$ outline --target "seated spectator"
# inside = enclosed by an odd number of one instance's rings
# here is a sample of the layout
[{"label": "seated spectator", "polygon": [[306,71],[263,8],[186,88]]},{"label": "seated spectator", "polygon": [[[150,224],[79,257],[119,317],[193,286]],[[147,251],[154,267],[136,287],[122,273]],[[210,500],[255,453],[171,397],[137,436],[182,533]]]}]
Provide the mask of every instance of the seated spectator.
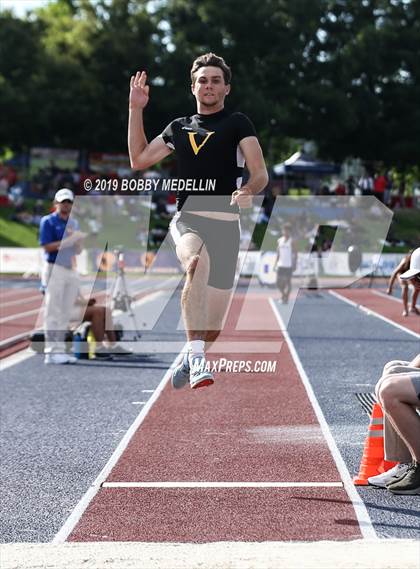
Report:
[{"label": "seated spectator", "polygon": [[342,181],[338,181],[334,191],[335,191],[335,195],[339,196],[346,195],[346,187]]},{"label": "seated spectator", "polygon": [[383,203],[385,203],[385,191],[387,187],[387,178],[382,174],[375,176],[374,183],[374,195],[377,199]]},{"label": "seated spectator", "polygon": [[392,361],[385,365],[382,376],[378,382],[375,389],[376,395],[384,410],[384,432],[385,460],[399,462],[396,466],[384,473],[368,478],[369,485],[386,488],[395,494],[401,494],[416,495],[420,494],[420,418],[415,410],[420,407],[420,353],[411,362],[398,360]]},{"label": "seated spectator", "polygon": [[[409,252],[401,261],[394,270],[390,278],[387,293],[388,295],[392,295],[393,287],[395,281],[397,277],[401,286],[402,292],[403,311],[402,315],[407,317],[409,313],[408,307],[409,283],[407,279],[402,279],[401,275],[409,269],[411,259],[413,252]],[[420,313],[416,306],[417,299],[420,291],[414,286],[414,288],[411,300],[410,312],[414,313],[418,315]]]},{"label": "seated spectator", "polygon": [[112,355],[133,355],[131,351],[127,350],[117,343],[116,335],[113,326],[112,314],[110,309],[104,306],[97,305],[95,297],[87,300],[83,297],[79,291],[72,314],[71,319],[73,321],[91,322],[91,328],[97,344],[95,355],[98,357],[109,357]]},{"label": "seated spectator", "polygon": [[[385,427],[385,458],[389,460],[396,460],[400,462],[400,470],[394,467],[394,473],[389,471],[383,475],[383,480],[388,473],[388,479],[384,483],[388,490],[395,494],[420,495],[420,418],[416,411],[420,406],[420,353],[410,362],[391,362],[385,366],[384,373],[376,388],[377,396],[385,412],[385,419],[390,421],[392,429]],[[420,247],[411,254],[410,268],[399,276],[403,280],[409,280],[417,290],[420,290]],[[386,432],[393,441],[393,453],[388,447]],[[405,471],[401,464],[407,464],[407,459],[412,459]],[[368,480],[371,484],[373,479],[377,477]]]},{"label": "seated spectator", "polygon": [[358,186],[361,191],[363,196],[366,196],[373,195],[374,187],[374,181],[371,175],[366,171],[361,177],[358,182]]},{"label": "seated spectator", "polygon": [[31,212],[29,208],[22,195],[18,194],[13,196],[11,202],[14,207],[13,211],[11,212],[10,219],[13,221],[27,225],[34,225],[38,227],[42,217],[45,214],[42,200],[40,200],[40,204],[37,202],[33,207]]},{"label": "seated spectator", "polygon": [[347,191],[348,195],[354,195],[355,191],[356,183],[352,174],[347,178],[346,182],[347,186]]}]

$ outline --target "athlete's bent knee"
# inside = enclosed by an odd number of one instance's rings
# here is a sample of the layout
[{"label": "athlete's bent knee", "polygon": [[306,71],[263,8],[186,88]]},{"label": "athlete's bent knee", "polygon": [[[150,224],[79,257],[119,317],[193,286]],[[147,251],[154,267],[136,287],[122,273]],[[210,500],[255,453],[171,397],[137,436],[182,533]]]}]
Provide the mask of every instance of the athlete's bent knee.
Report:
[{"label": "athlete's bent knee", "polygon": [[379,396],[382,404],[386,410],[392,409],[399,401],[399,392],[398,385],[395,380],[392,376],[387,376],[389,377],[385,377],[379,389]]}]

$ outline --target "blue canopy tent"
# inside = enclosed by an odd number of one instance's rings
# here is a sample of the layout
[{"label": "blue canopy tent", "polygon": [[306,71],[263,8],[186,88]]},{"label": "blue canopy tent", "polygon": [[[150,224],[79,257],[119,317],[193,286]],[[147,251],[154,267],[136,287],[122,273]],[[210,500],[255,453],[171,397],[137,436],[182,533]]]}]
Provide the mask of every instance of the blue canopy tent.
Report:
[{"label": "blue canopy tent", "polygon": [[321,178],[328,175],[339,174],[341,170],[341,166],[333,163],[323,162],[301,152],[296,152],[285,161],[274,166],[273,169],[274,179],[283,178],[283,187],[286,189],[287,176],[303,177],[307,185],[314,188],[318,185]]},{"label": "blue canopy tent", "polygon": [[290,173],[302,173],[326,175],[339,173],[341,169],[339,165],[332,163],[321,162],[301,152],[297,152],[282,163],[275,165],[273,168],[275,175],[281,176]]}]

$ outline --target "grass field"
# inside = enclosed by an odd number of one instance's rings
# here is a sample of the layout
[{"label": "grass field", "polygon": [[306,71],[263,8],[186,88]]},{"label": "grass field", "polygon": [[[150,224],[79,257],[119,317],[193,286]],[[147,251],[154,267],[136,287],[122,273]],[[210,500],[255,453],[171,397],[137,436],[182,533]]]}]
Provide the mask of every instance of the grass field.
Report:
[{"label": "grass field", "polygon": [[38,247],[38,227],[23,224],[19,222],[13,221],[10,218],[14,209],[10,207],[2,207],[0,210],[0,247]]}]

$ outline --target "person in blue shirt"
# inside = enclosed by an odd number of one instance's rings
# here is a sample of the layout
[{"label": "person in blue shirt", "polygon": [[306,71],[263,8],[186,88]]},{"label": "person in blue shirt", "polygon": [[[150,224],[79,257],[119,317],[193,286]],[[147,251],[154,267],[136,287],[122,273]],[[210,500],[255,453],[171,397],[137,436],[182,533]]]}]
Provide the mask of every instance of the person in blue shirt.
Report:
[{"label": "person in blue shirt", "polygon": [[80,231],[77,221],[70,216],[74,200],[74,193],[65,187],[57,191],[54,199],[55,211],[41,219],[39,237],[39,241],[45,252],[45,263],[41,280],[45,290],[44,315],[45,345],[45,364],[60,364],[75,363],[77,359],[65,353],[65,334],[70,322],[71,312],[78,294],[79,282],[77,273],[74,269],[75,265],[75,256],[81,252],[82,244],[85,234]]}]

